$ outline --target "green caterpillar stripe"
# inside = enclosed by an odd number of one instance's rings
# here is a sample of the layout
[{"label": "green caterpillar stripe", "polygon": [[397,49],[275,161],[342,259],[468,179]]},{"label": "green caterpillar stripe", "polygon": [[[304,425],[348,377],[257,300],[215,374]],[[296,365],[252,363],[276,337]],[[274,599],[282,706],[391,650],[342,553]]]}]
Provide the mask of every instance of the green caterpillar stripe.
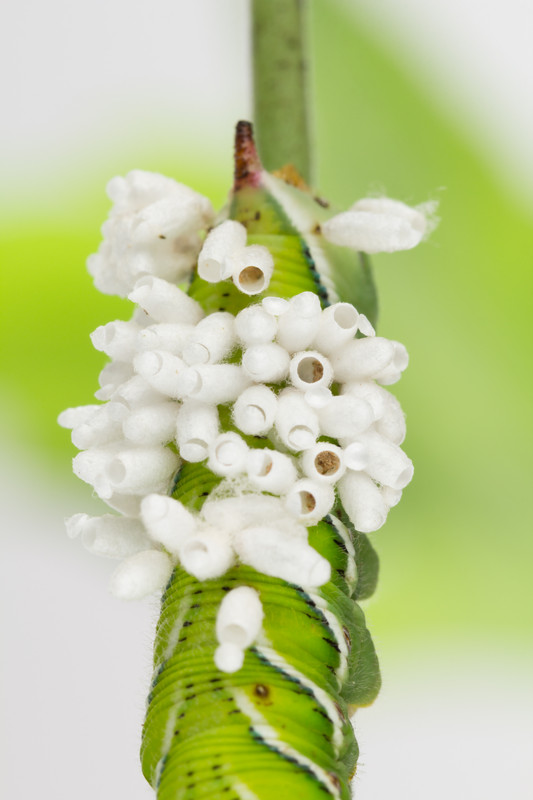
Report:
[{"label": "green caterpillar stripe", "polygon": [[[348,716],[352,708],[372,702],[381,686],[377,658],[357,599],[370,596],[377,580],[377,557],[366,536],[356,533],[339,505],[330,516],[308,529],[309,543],[332,564],[331,581],[311,592],[238,563],[219,579],[200,582],[177,565],[164,594],[154,647],[154,673],[144,727],[141,755],[144,774],[162,800],[269,800],[287,798],[348,800],[359,751]],[[275,260],[274,273],[265,294],[289,298],[302,291],[316,292],[323,306],[342,298],[376,321],[376,297],[368,262],[322,241],[318,234],[321,221],[332,214],[310,194],[263,173],[250,154],[250,127],[241,124],[237,133],[236,182],[228,216],[247,226],[249,244],[267,245]],[[235,673],[219,672],[212,657],[217,646],[215,627],[217,611],[225,594],[238,586],[250,586],[258,592],[264,612],[262,634],[246,653],[243,667]],[[177,475],[171,496],[197,512],[221,480],[202,465],[184,463]],[[230,281],[209,285],[194,274],[188,292],[207,312],[227,310],[234,314],[257,299],[241,294]],[[249,446],[273,446],[262,437],[245,437]],[[218,407],[226,431],[232,427],[228,409]],[[243,143],[248,145],[245,164]]]}]

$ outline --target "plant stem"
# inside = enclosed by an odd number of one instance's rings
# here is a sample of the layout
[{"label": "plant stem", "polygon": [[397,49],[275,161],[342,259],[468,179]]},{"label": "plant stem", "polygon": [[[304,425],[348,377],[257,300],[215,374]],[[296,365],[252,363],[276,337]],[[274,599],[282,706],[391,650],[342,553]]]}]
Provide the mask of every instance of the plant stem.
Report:
[{"label": "plant stem", "polygon": [[255,133],[261,159],[266,169],[271,171],[290,163],[297,169],[306,182],[310,183],[312,170],[311,162],[306,83],[305,37],[304,33],[305,11],[305,0],[252,0],[252,49]]}]

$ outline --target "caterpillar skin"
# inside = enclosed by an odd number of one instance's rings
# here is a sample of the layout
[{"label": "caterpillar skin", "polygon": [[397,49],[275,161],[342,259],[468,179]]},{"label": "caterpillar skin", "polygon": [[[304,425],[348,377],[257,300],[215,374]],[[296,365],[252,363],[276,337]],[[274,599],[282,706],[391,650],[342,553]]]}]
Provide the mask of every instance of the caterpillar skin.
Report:
[{"label": "caterpillar skin", "polygon": [[[219,578],[200,583],[178,564],[164,593],[154,648],[154,673],[143,732],[141,757],[144,775],[157,792],[157,800],[247,800],[351,798],[349,784],[356,767],[358,749],[348,715],[357,707],[371,703],[381,686],[377,659],[358,600],[369,596],[376,586],[378,559],[366,536],[355,531],[338,500],[331,514],[309,529],[309,543],[331,563],[331,580],[312,592],[239,563]],[[261,172],[248,123],[240,123],[237,130],[235,184],[228,215],[247,227],[248,243],[266,245],[274,257],[274,271],[266,295],[289,298],[304,290],[318,294],[322,307],[339,300],[351,302],[373,322],[376,316],[376,296],[367,259],[324,241],[319,235],[321,222],[330,212],[307,191]],[[246,652],[243,668],[233,673],[220,672],[214,664],[216,614],[225,593],[239,586],[251,586],[258,592],[264,613],[261,635]],[[172,496],[197,512],[221,479],[203,465],[184,462],[176,478]],[[243,294],[229,281],[210,285],[194,274],[188,292],[207,312],[227,310],[234,314],[257,298]],[[246,436],[249,447],[274,447],[265,437]],[[229,414],[218,408],[227,430],[235,430]]]}]

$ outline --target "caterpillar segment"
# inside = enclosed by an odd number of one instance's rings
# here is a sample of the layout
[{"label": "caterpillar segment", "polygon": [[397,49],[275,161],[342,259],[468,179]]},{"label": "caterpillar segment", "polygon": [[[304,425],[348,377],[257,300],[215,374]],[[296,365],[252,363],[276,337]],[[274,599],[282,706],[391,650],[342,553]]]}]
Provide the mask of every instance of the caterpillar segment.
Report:
[{"label": "caterpillar segment", "polygon": [[[219,578],[201,582],[177,565],[163,595],[154,648],[154,676],[148,701],[141,753],[143,772],[162,800],[271,800],[275,797],[308,800],[350,800],[350,779],[355,772],[358,750],[349,716],[354,709],[373,701],[380,687],[379,664],[357,600],[370,596],[377,581],[377,557],[366,536],[356,532],[338,502],[331,514],[308,529],[309,544],[331,563],[331,580],[312,590],[263,574],[239,562]],[[325,242],[319,234],[321,222],[333,212],[287,169],[277,176],[264,173],[258,160],[249,123],[240,123],[237,130],[235,184],[228,207],[228,217],[246,226],[249,244],[265,245],[274,258],[274,270],[267,290],[259,296],[244,295],[230,280],[211,285],[194,273],[187,292],[208,312],[228,310],[233,314],[266,296],[289,298],[305,290],[317,294],[323,308],[339,300],[352,303],[374,323],[377,312],[376,295],[367,259]],[[215,664],[217,610],[227,592],[244,585],[257,590],[264,612],[261,634],[246,652],[242,668],[232,674],[220,671]],[[172,487],[171,495],[196,513],[222,480],[203,464],[182,463]],[[271,438],[242,435],[249,447],[276,447]],[[235,430],[228,407],[218,406],[224,430]],[[229,360],[240,358],[235,351]]]}]

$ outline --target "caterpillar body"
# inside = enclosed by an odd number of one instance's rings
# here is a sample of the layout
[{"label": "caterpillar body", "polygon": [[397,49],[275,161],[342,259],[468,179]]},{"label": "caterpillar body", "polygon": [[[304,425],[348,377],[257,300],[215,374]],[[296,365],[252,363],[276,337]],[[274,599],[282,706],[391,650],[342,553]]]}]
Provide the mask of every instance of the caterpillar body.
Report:
[{"label": "caterpillar body", "polygon": [[[272,797],[350,798],[349,782],[355,771],[358,749],[348,714],[357,707],[371,703],[379,690],[380,678],[376,654],[357,599],[370,596],[377,578],[377,557],[366,536],[356,532],[339,505],[335,513],[308,529],[309,543],[332,564],[331,580],[312,591],[238,564],[218,579],[200,582],[177,566],[165,592],[156,636],[153,680],[143,734],[142,763],[145,777],[157,790],[158,800],[265,800]],[[248,125],[242,123],[237,130],[235,187],[228,215],[247,227],[248,243],[266,246],[274,258],[274,269],[266,295],[289,298],[302,291],[316,292],[323,308],[340,299],[351,302],[375,322],[376,297],[369,266],[365,257],[327,243],[319,235],[320,220],[332,214],[320,201],[289,183],[261,172]],[[246,653],[243,667],[232,675],[217,670],[213,661],[216,615],[225,592],[242,585],[257,589],[265,613],[261,636]],[[258,299],[242,293],[232,282],[208,284],[195,272],[188,292],[207,312],[238,311]],[[200,465],[185,464],[177,476],[172,496],[197,512],[220,479]],[[265,437],[246,437],[249,447],[273,446]]]},{"label": "caterpillar body", "polygon": [[[284,796],[349,798],[349,781],[355,770],[358,751],[348,712],[372,702],[380,687],[378,661],[357,599],[371,594],[377,577],[377,559],[367,537],[347,528],[333,515],[309,530],[309,543],[333,565],[331,581],[312,592],[238,564],[218,580],[199,582],[178,566],[165,592],[155,642],[154,673],[143,737],[142,760],[144,775],[158,790],[158,798],[266,798],[275,790]],[[261,638],[247,651],[242,669],[229,675],[214,668],[216,612],[225,593],[243,584],[258,589],[265,614]],[[173,496],[198,508],[204,492],[213,488],[212,475],[198,465],[184,467]]]},{"label": "caterpillar body", "polygon": [[359,602],[375,591],[379,560],[366,534],[379,529],[413,475],[413,465],[400,447],[405,435],[405,420],[397,399],[383,387],[398,380],[409,359],[402,344],[375,335],[377,300],[367,253],[407,249],[419,243],[427,226],[423,212],[387,198],[369,198],[338,214],[313,195],[290,166],[273,175],[262,170],[248,122],[237,125],[234,188],[219,221],[208,199],[164,176],[137,171],[111,181],[107,189],[113,203],[99,252],[89,258],[88,268],[101,291],[127,297],[138,305],[130,321],[112,321],[91,333],[93,344],[111,359],[99,376],[98,404],[65,410],[59,419],[80,451],[73,461],[74,470],[117,514],[90,517],[82,513],[67,519],[67,530],[95,554],[122,559],[110,582],[113,593],[126,600],[164,590],[154,649],[154,674],[143,731],[142,767],[159,800],[272,800],[273,796],[348,800],[358,752],[349,716],[356,708],[373,702],[381,684],[377,659]]}]

